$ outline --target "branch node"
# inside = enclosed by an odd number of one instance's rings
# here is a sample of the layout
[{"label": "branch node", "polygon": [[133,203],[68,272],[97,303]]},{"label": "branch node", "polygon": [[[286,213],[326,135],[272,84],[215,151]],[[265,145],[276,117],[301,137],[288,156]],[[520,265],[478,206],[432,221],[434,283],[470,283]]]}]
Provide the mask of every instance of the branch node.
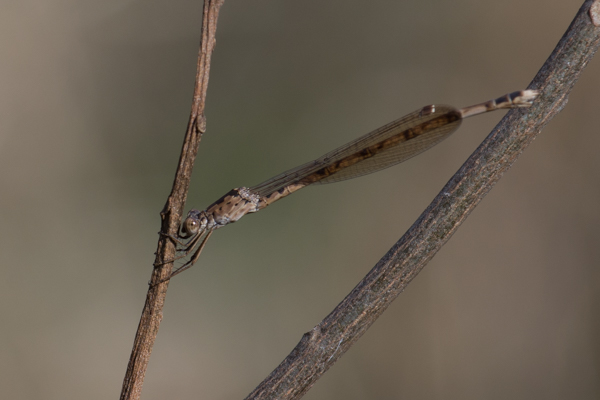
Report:
[{"label": "branch node", "polygon": [[196,117],[195,124],[197,131],[203,134],[204,133],[206,132],[206,124],[207,126],[206,118],[204,115],[200,115]]},{"label": "branch node", "polygon": [[600,0],[595,0],[597,1],[594,1],[590,8],[589,13],[592,22],[596,27],[600,26]]}]

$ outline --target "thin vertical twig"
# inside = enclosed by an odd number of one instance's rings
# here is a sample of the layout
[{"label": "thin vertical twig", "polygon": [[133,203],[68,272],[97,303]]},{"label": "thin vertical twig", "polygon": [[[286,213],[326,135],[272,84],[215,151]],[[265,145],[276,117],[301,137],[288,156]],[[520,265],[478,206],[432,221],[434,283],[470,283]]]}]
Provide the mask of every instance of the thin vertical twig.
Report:
[{"label": "thin vertical twig", "polygon": [[121,400],[131,400],[140,398],[143,383],[149,360],[162,318],[162,312],[169,282],[164,280],[171,274],[173,263],[164,263],[175,258],[175,245],[166,235],[177,236],[189,187],[192,170],[202,136],[206,129],[206,120],[204,113],[210,68],[211,56],[214,49],[218,15],[224,0],[204,0],[200,47],[198,57],[196,79],[191,112],[175,178],[171,192],[161,213],[161,235],[159,239],[155,263],[157,267],[153,270],[148,292],[122,387]]},{"label": "thin vertical twig", "polygon": [[298,399],[353,345],[398,296],[452,235],[471,212],[550,120],[565,107],[569,94],[583,70],[598,48],[600,39],[600,0],[587,0],[580,9],[572,23],[532,82],[529,88],[541,90],[541,94],[530,109],[510,111],[446,185],[415,223],[341,303],[320,323],[303,337],[301,341],[274,371],[248,396],[246,400],[269,399]]}]

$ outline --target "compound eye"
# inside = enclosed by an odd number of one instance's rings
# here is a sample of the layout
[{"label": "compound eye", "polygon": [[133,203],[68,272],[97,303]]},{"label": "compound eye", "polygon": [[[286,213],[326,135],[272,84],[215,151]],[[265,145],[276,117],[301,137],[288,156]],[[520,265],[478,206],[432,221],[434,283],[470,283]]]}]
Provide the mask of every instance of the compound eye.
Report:
[{"label": "compound eye", "polygon": [[187,237],[197,234],[199,230],[200,226],[200,224],[198,220],[193,218],[188,217],[184,222],[183,226],[183,230]]}]

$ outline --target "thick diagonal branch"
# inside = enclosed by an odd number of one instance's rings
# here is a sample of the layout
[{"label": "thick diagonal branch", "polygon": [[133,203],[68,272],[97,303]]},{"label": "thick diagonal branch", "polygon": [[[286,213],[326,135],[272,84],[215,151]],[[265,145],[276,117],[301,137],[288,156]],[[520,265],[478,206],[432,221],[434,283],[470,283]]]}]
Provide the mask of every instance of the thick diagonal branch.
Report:
[{"label": "thick diagonal branch", "polygon": [[539,89],[542,93],[531,109],[510,111],[442,190],[408,231],[389,251],[341,303],[319,324],[304,336],[298,345],[276,369],[249,395],[246,399],[298,399],[348,350],[387,308],[453,234],[464,220],[545,126],[566,104],[568,96],[579,76],[596,51],[600,40],[600,29],[593,24],[600,23],[598,1],[587,0],[583,5],[569,28],[532,82],[530,88]]}]

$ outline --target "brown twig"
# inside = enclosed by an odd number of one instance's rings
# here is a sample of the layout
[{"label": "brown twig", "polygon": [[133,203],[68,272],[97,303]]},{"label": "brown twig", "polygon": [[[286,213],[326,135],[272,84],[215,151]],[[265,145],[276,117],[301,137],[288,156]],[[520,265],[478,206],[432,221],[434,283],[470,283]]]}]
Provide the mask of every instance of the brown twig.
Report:
[{"label": "brown twig", "polygon": [[166,235],[177,236],[188,191],[192,171],[201,138],[206,129],[206,121],[204,112],[209,76],[211,56],[214,49],[218,14],[224,0],[204,0],[202,30],[192,108],[172,190],[161,213],[162,222],[161,231],[165,235],[160,235],[155,263],[156,267],[153,271],[146,299],[123,384],[121,395],[122,400],[139,399],[152,348],[158,332],[168,285],[166,278],[170,276],[173,266],[172,262],[164,263],[175,258],[175,245]]},{"label": "brown twig", "polygon": [[579,76],[596,51],[600,42],[600,29],[593,24],[600,24],[600,0],[586,0],[571,25],[532,82],[530,87],[541,90],[541,95],[531,109],[510,111],[442,190],[404,236],[400,239],[342,302],[320,323],[303,337],[301,341],[279,366],[250,394],[246,399],[298,399],[355,343],[448,240],[470,213],[539,133],[542,129],[566,104],[568,96]]}]

